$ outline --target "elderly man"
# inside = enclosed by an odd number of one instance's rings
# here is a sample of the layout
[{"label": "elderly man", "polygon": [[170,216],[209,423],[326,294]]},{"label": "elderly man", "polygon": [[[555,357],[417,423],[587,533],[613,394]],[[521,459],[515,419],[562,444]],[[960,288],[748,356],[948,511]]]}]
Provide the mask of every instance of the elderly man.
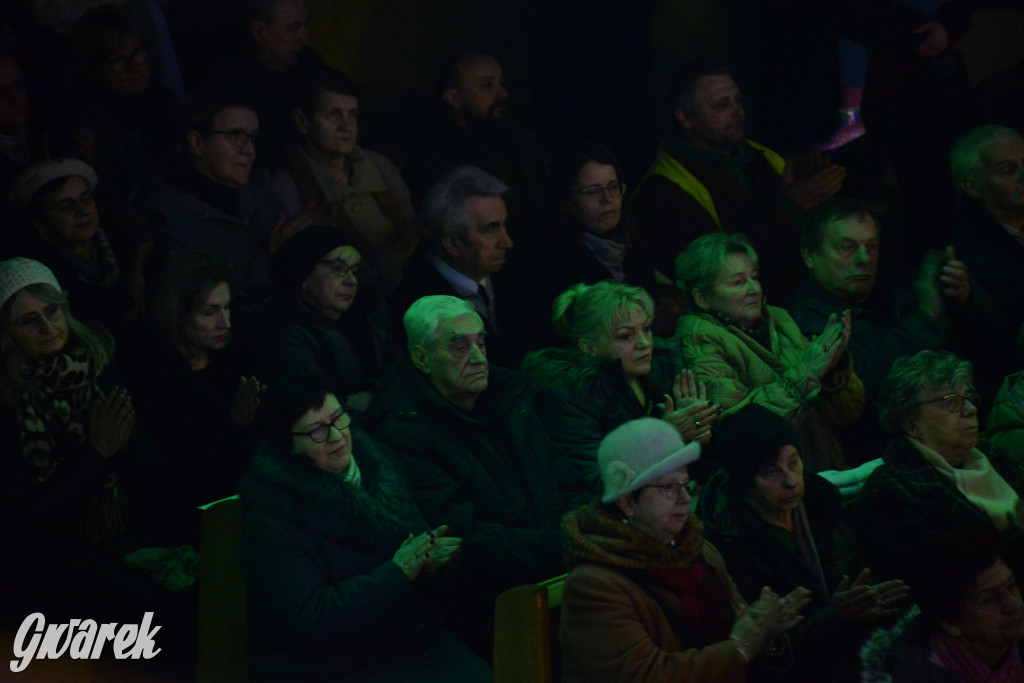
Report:
[{"label": "elderly man", "polygon": [[253,171],[260,123],[255,111],[245,102],[222,90],[210,89],[194,93],[184,104],[180,129],[180,142],[184,150],[184,168],[175,176],[152,182],[142,189],[135,202],[156,234],[158,244],[171,249],[189,248],[207,251],[231,264],[243,292],[254,294],[266,289],[271,240],[281,240],[282,230],[275,231],[282,213],[280,206],[270,195],[268,173]]},{"label": "elderly man", "polygon": [[507,199],[512,220],[520,235],[542,238],[537,232],[546,206],[547,183],[550,173],[550,155],[535,132],[519,125],[509,111],[509,94],[505,87],[502,67],[494,57],[479,52],[467,52],[444,64],[439,78],[440,96],[445,112],[444,121],[434,128],[434,133],[402,169],[415,204],[418,208],[428,190],[447,172],[459,165],[476,165],[509,185]]},{"label": "elderly man", "polygon": [[488,334],[491,358],[504,366],[517,367],[522,353],[516,341],[517,331],[511,317],[504,315],[509,305],[509,290],[501,287],[495,275],[504,268],[508,250],[514,246],[507,229],[508,216],[504,199],[509,186],[476,167],[458,167],[447,174],[430,190],[425,201],[424,214],[431,236],[433,251],[396,291],[392,301],[392,311],[396,313],[406,310],[413,301],[425,295],[448,294],[467,300],[483,320]]},{"label": "elderly man", "polygon": [[[411,357],[394,368],[369,412],[376,436],[404,458],[419,506],[432,524],[448,523],[451,534],[464,539],[463,558],[470,586],[465,591],[477,619],[488,613],[495,596],[504,588],[564,573],[558,530],[562,513],[589,500],[585,483],[563,454],[553,451],[547,433],[532,406],[534,388],[524,373],[489,366],[483,320],[469,303],[453,296],[427,296],[413,303],[403,317]],[[486,619],[474,628],[488,628]]]},{"label": "elderly man", "polygon": [[1011,128],[995,125],[986,125],[975,129],[957,141],[951,149],[950,162],[953,179],[967,200],[952,234],[952,242],[961,258],[970,263],[977,280],[989,292],[995,307],[1003,318],[1005,325],[997,348],[992,350],[1006,361],[1005,373],[1020,369],[1013,356],[1014,338],[1024,322],[1024,136]]},{"label": "elderly man", "polygon": [[670,94],[677,136],[664,141],[636,193],[637,220],[655,266],[668,277],[673,271],[674,258],[696,237],[713,232],[741,232],[748,236],[763,260],[761,274],[771,291],[787,296],[796,285],[791,274],[799,271],[795,256],[800,215],[838,192],[846,171],[815,156],[788,162],[774,152],[745,138],[745,111],[740,90],[724,65],[699,63],[682,66],[673,79]]},{"label": "elderly man", "polygon": [[867,396],[867,407],[859,422],[865,428],[845,430],[854,461],[876,458],[885,439],[877,426],[875,407],[881,383],[896,359],[926,349],[951,349],[975,361],[985,379],[985,349],[998,325],[982,291],[969,280],[967,268],[952,248],[931,254],[910,282],[896,274],[878,279],[880,233],[874,217],[863,201],[835,198],[812,213],[801,234],[801,255],[809,273],[788,306],[793,317],[807,338],[822,333],[830,317],[850,309],[852,325],[849,347],[857,374],[863,381]]}]

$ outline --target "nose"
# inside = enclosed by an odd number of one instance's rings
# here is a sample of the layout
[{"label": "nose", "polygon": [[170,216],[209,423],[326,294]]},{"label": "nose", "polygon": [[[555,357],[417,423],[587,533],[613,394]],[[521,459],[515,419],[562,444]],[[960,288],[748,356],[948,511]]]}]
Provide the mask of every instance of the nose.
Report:
[{"label": "nose", "polygon": [[342,276],[342,281],[349,283],[355,287],[358,283],[358,278],[354,270],[350,270]]},{"label": "nose", "polygon": [[643,349],[651,346],[653,333],[643,329],[636,337],[636,348]]},{"label": "nose", "polygon": [[796,474],[787,470],[783,470],[783,482],[786,488],[792,489],[796,488],[798,480]]},{"label": "nose", "polygon": [[867,250],[866,246],[860,246],[857,250],[855,257],[855,264],[860,265],[870,262],[871,257]]},{"label": "nose", "polygon": [[498,246],[502,248],[509,249],[513,247],[514,245],[505,227],[502,227],[501,232],[499,238]]},{"label": "nose", "polygon": [[475,364],[486,363],[486,351],[480,344],[474,343],[470,349],[469,362]]},{"label": "nose", "polygon": [[961,416],[965,417],[973,415],[978,412],[978,408],[972,401],[965,399],[961,405],[960,410]]},{"label": "nose", "polygon": [[345,432],[336,426],[332,424],[329,428],[328,437],[327,441],[333,443],[341,440],[345,438]]},{"label": "nose", "polygon": [[689,506],[691,502],[691,497],[687,489],[681,488],[676,502],[684,506]]},{"label": "nose", "polygon": [[218,327],[222,329],[231,329],[230,316],[230,312],[225,310],[220,313],[217,321]]},{"label": "nose", "polygon": [[758,280],[756,280],[753,278],[749,278],[747,282],[747,289],[749,293],[754,294],[759,294],[761,291],[761,286]]},{"label": "nose", "polygon": [[40,330],[43,334],[48,336],[56,330],[54,323],[49,318],[45,316],[41,316],[40,321]]}]

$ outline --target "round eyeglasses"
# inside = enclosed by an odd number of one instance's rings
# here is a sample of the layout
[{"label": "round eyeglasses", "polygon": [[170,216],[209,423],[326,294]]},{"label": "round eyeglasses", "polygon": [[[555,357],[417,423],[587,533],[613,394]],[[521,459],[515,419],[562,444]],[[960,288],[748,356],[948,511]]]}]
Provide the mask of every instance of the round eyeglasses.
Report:
[{"label": "round eyeglasses", "polygon": [[340,432],[342,432],[350,427],[351,423],[351,419],[347,413],[343,412],[331,422],[320,424],[308,432],[289,432],[294,436],[303,436],[308,438],[314,443],[324,443],[330,438],[330,430],[332,427]]},{"label": "round eyeglasses", "polygon": [[949,394],[939,398],[916,402],[914,405],[937,404],[949,412],[954,413],[958,412],[962,415],[966,415],[968,403],[976,409],[980,404],[980,398],[978,394],[974,392],[969,392],[963,395],[957,394]]}]

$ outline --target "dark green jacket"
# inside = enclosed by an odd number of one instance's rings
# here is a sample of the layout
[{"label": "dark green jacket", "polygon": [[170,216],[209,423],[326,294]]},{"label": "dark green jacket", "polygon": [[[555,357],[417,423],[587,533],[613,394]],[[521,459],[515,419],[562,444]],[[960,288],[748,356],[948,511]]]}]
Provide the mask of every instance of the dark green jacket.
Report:
[{"label": "dark green jacket", "polygon": [[489,385],[472,413],[467,413],[442,397],[426,377],[405,359],[386,376],[382,393],[372,404],[368,416],[378,438],[395,450],[406,466],[416,500],[431,525],[449,524],[453,535],[464,538],[462,557],[470,581],[477,583],[475,596],[489,604],[500,590],[516,585],[546,579],[564,572],[559,529],[562,514],[591,500],[585,482],[564,455],[552,446],[542,423],[531,406],[535,388],[522,372],[491,367]]},{"label": "dark green jacket", "polygon": [[655,408],[671,390],[673,380],[679,364],[656,356],[650,374],[641,378],[647,403],[641,404],[627,382],[620,359],[599,359],[572,348],[547,348],[528,354],[523,362],[523,368],[537,384],[539,389],[535,407],[554,443],[561,448],[596,491],[600,481],[596,460],[598,447],[604,436],[624,422],[648,416],[660,417],[661,411]]},{"label": "dark green jacket", "polygon": [[827,595],[807,567],[791,532],[765,521],[731,483],[726,471],[719,471],[708,481],[698,501],[697,516],[704,521],[706,538],[718,548],[741,595],[750,603],[757,599],[763,586],[770,586],[777,594],[784,595],[800,586],[813,590],[812,602],[804,612],[808,619],[790,632],[796,658],[795,669],[790,672],[793,680],[823,680],[815,676],[830,667],[844,652],[852,661],[854,650],[866,632],[844,625],[830,603],[831,594],[845,574],[852,581],[865,566],[855,546],[853,532],[843,515],[840,492],[829,482],[815,474],[805,472],[805,490],[803,502],[824,573]]},{"label": "dark green jacket", "polygon": [[[877,580],[907,577],[916,548],[947,529],[972,527],[991,530],[995,528],[988,516],[973,504],[958,490],[953,482],[936,471],[904,437],[897,437],[890,444],[883,456],[883,464],[872,472],[858,497],[855,518],[860,547]],[[1024,468],[993,453],[989,458],[993,467],[1018,494],[1024,493]],[[1024,542],[1024,530],[1011,525],[1003,534],[1012,549]]]}]

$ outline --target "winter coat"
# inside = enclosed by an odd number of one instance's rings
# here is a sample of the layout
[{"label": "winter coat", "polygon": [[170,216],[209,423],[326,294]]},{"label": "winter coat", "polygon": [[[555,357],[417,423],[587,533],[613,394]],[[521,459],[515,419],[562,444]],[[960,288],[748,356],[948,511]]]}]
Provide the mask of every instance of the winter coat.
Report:
[{"label": "winter coat", "polygon": [[734,324],[727,326],[709,313],[687,314],[679,320],[677,330],[684,366],[694,371],[709,386],[708,399],[721,405],[726,415],[735,412],[750,403],[757,403],[794,423],[797,430],[801,456],[810,471],[815,472],[827,469],[845,469],[845,460],[836,434],[853,422],[862,411],[864,403],[864,387],[853,371],[852,362],[847,355],[820,382],[805,363],[804,354],[809,344],[787,312],[780,308],[765,305],[765,313],[768,317],[770,348],[766,348],[745,331]]},{"label": "winter coat", "polygon": [[403,361],[386,377],[382,394],[374,401],[367,416],[378,438],[397,452],[406,466],[417,502],[430,524],[449,524],[452,534],[465,539],[461,555],[469,581],[475,584],[471,594],[487,606],[500,591],[516,585],[543,580],[564,572],[558,528],[562,513],[589,500],[585,482],[562,453],[550,443],[546,430],[531,406],[535,389],[523,373],[491,366],[488,387],[469,414],[442,397],[426,377],[407,361]]},{"label": "winter coat", "polygon": [[987,422],[987,430],[992,456],[1013,462],[1024,467],[1024,371],[1007,376],[996,397]]},{"label": "winter coat", "polygon": [[750,602],[757,598],[763,586],[770,586],[776,594],[784,595],[801,586],[813,590],[812,601],[803,613],[808,619],[790,632],[796,660],[791,680],[818,681],[842,653],[852,660],[855,646],[865,634],[861,630],[844,625],[830,602],[832,591],[845,574],[852,580],[865,566],[856,548],[852,529],[843,516],[841,495],[834,486],[815,474],[806,473],[803,503],[824,575],[825,587],[821,586],[807,566],[793,534],[781,527],[769,523],[753,508],[725,471],[718,471],[707,483],[700,496],[697,511],[705,526],[705,535],[720,551],[741,595]]},{"label": "winter coat", "polygon": [[721,602],[716,605],[710,592],[707,599],[730,629],[742,602],[717,550],[701,537],[700,522],[691,517],[671,547],[624,523],[597,502],[565,516],[563,537],[567,562],[572,568],[564,584],[559,635],[563,657],[563,680],[567,683],[582,681],[656,681],[732,682],[745,680],[745,661],[731,640],[704,642],[706,634],[698,632],[678,633],[672,623],[689,621],[679,594],[653,579],[645,588],[638,583],[652,570],[689,570],[700,561],[710,576],[704,581],[718,581]]},{"label": "winter coat", "polygon": [[[489,672],[464,646],[451,648],[451,635],[441,629],[438,577],[422,576],[411,582],[392,557],[409,533],[420,534],[428,528],[385,450],[359,431],[353,431],[353,455],[361,471],[361,485],[352,484],[266,442],[262,442],[239,488],[244,511],[241,559],[248,609],[247,653],[252,677],[268,680],[307,678],[326,680],[399,681],[488,680]],[[442,662],[436,656],[442,652],[455,658]],[[462,671],[463,678],[446,676]],[[446,645],[433,652],[436,642]]]},{"label": "winter coat", "polygon": [[[990,518],[959,491],[954,482],[940,474],[909,442],[908,437],[895,437],[883,455],[883,464],[873,471],[864,485],[857,500],[854,519],[861,550],[876,579],[906,578],[916,549],[946,529],[974,527],[991,531],[995,529]],[[1014,461],[1005,459],[993,453],[989,458],[993,467],[1018,495],[1024,494],[1024,469]],[[1002,534],[1011,549],[1024,542],[1024,530],[1011,524]]]},{"label": "winter coat", "polygon": [[669,353],[656,354],[650,374],[640,378],[646,397],[646,404],[641,404],[625,378],[620,359],[598,359],[574,348],[549,348],[527,354],[522,367],[537,384],[539,389],[535,407],[555,445],[563,451],[596,491],[601,479],[596,463],[598,446],[606,434],[625,422],[650,415],[661,416],[654,406],[670,390],[679,364]]}]

